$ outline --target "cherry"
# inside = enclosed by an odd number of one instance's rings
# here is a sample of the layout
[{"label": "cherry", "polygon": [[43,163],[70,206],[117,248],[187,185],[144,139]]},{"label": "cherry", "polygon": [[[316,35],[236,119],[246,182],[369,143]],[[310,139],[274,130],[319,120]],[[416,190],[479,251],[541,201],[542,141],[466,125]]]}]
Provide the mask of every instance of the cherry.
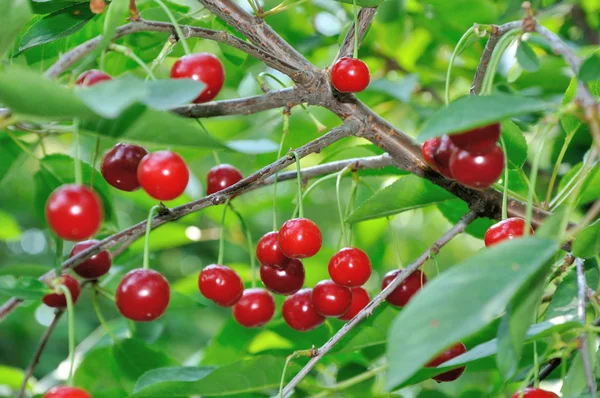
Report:
[{"label": "cherry", "polygon": [[182,78],[187,78],[202,82],[207,86],[202,92],[193,102],[198,103],[208,102],[217,96],[223,86],[225,77],[225,72],[221,62],[215,55],[208,53],[197,53],[184,56],[177,60],[173,66],[170,73],[170,77],[175,79]]},{"label": "cherry", "polygon": [[321,315],[327,317],[339,317],[345,315],[349,309],[352,301],[352,294],[349,288],[337,284],[331,280],[326,280],[318,283],[312,290],[311,298],[315,311]]},{"label": "cherry", "polygon": [[[437,367],[442,364],[460,355],[464,354],[467,350],[463,343],[457,343],[445,351],[440,354],[424,366],[427,367]],[[450,382],[455,380],[459,378],[465,370],[465,366],[464,366],[442,373],[433,377],[438,383],[445,382]]]},{"label": "cherry", "polygon": [[[386,297],[386,301],[393,306],[402,307],[406,305],[417,291],[420,290],[427,281],[425,274],[418,270],[417,270],[410,275],[397,287],[393,290],[391,294]],[[386,274],[382,282],[382,290],[384,289],[400,274],[401,270],[392,270]]]},{"label": "cherry", "polygon": [[360,287],[352,287],[350,289],[352,296],[351,304],[348,310],[345,315],[338,318],[341,320],[348,321],[355,317],[370,301],[370,298],[368,293],[364,288]]},{"label": "cherry", "polygon": [[456,180],[463,185],[474,188],[486,188],[492,185],[501,176],[505,163],[504,153],[499,146],[495,146],[493,150],[485,154],[479,155],[472,154],[463,150],[458,150],[454,152],[450,160],[450,170]]},{"label": "cherry", "polygon": [[295,293],[303,287],[305,276],[304,266],[301,261],[296,259],[286,259],[286,261],[279,266],[263,264],[260,267],[260,276],[263,283],[267,289],[274,293],[284,295],[290,295]]},{"label": "cherry", "polygon": [[[492,225],[486,232],[484,238],[485,246],[489,247],[502,242],[506,240],[510,240],[518,238],[524,235],[526,224],[526,220],[516,217],[509,218]],[[530,234],[534,233],[533,229],[530,226]]]},{"label": "cherry", "polygon": [[58,386],[51,389],[44,394],[43,398],[92,398],[91,394],[82,389],[74,387],[64,386]]},{"label": "cherry", "polygon": [[355,58],[343,57],[334,64],[331,71],[331,81],[333,85],[338,91],[346,93],[354,93],[363,91],[368,85],[370,81],[370,74],[368,66],[362,61]]},{"label": "cherry", "polygon": [[210,169],[207,175],[207,196],[217,192],[218,192],[231,186],[243,179],[243,176],[239,169],[229,164],[221,164]]},{"label": "cherry", "polygon": [[164,150],[148,154],[139,162],[137,173],[138,180],[143,189],[153,198],[159,200],[171,200],[180,196],[184,191],[187,186],[189,179],[189,171],[185,162],[178,154],[171,151]]},{"label": "cherry", "polygon": [[244,289],[242,281],[238,274],[228,266],[213,264],[204,268],[200,273],[198,283],[200,291],[205,297],[213,301],[219,306],[228,307],[232,306],[238,302],[242,296]]},{"label": "cherry", "polygon": [[55,282],[53,288],[56,288],[57,293],[51,293],[44,295],[42,299],[43,303],[50,307],[57,308],[67,308],[67,300],[62,291],[57,288],[58,285],[62,285],[66,286],[70,293],[74,305],[76,303],[80,295],[81,290],[80,285],[78,281],[72,277],[68,275],[62,275],[59,280]]},{"label": "cherry", "polygon": [[76,81],[76,85],[80,86],[89,87],[101,82],[106,81],[112,80],[111,76],[99,70],[93,69],[82,73],[78,77]]},{"label": "cherry", "polygon": [[363,251],[357,248],[348,247],[340,250],[330,259],[328,267],[329,274],[334,282],[340,285],[349,287],[360,286],[367,282],[371,274],[372,270],[370,259]]},{"label": "cherry", "polygon": [[423,144],[422,153],[424,159],[426,163],[436,170],[446,178],[453,179],[453,176],[449,166],[451,156],[457,149],[453,144],[447,135],[430,139]]},{"label": "cherry", "polygon": [[156,271],[149,269],[135,269],[128,272],[119,283],[116,292],[116,304],[121,314],[125,317],[134,321],[142,322],[155,320],[161,317],[165,312],[168,306],[170,299],[170,287],[168,282],[163,275]]},{"label": "cherry", "polygon": [[456,147],[474,154],[484,154],[494,149],[501,135],[501,128],[499,123],[492,123],[494,124],[476,128],[460,133],[450,135],[450,139]]},{"label": "cherry", "polygon": [[236,321],[243,326],[249,328],[259,327],[264,325],[272,319],[275,311],[275,302],[272,296],[266,289],[254,288],[252,289],[245,289],[241,298],[233,307],[233,316]]},{"label": "cherry", "polygon": [[86,186],[75,184],[66,184],[55,189],[47,200],[45,209],[46,219],[53,232],[60,238],[67,240],[78,241],[86,239],[94,235],[99,229],[102,223],[104,215],[101,199],[94,190]]},{"label": "cherry", "polygon": [[282,267],[289,260],[279,248],[278,237],[279,235],[277,231],[273,231],[266,234],[257,242],[256,255],[259,261],[262,265],[269,266]]},{"label": "cherry", "polygon": [[284,255],[290,258],[300,259],[314,256],[320,250],[322,243],[322,235],[317,225],[311,220],[304,218],[297,218],[286,221],[280,229],[278,237],[279,246]]},{"label": "cherry", "polygon": [[144,148],[136,145],[122,143],[118,143],[112,148],[106,152],[103,158],[101,166],[101,172],[105,180],[114,187],[128,192],[137,190],[140,186],[137,175],[138,166],[143,157],[149,154]]},{"label": "cherry", "polygon": [[299,331],[308,331],[314,329],[324,323],[325,318],[317,313],[314,308],[311,299],[311,295],[312,289],[308,288],[299,291],[293,295],[289,296],[284,302],[282,306],[282,314],[285,321],[292,329]]},{"label": "cherry", "polygon": [[[73,268],[74,272],[81,277],[88,279],[96,279],[106,274],[109,270],[112,264],[112,258],[111,253],[105,250],[98,253]],[[89,240],[85,241],[79,242],[73,246],[70,255],[72,257],[89,248],[99,243],[99,240]]]},{"label": "cherry", "polygon": [[537,388],[527,388],[522,391],[518,391],[513,394],[512,398],[559,398],[559,396],[553,392],[547,391]]}]

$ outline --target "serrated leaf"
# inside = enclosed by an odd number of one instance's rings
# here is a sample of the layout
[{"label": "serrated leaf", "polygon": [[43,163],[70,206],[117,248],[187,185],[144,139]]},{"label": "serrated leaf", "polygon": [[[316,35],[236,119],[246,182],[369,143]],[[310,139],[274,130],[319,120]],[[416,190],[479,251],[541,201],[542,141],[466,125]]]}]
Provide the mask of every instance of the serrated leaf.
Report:
[{"label": "serrated leaf", "polygon": [[41,299],[44,295],[52,292],[52,290],[47,286],[34,277],[16,277],[9,275],[0,276],[0,293],[1,293],[21,299]]},{"label": "serrated leaf", "polygon": [[516,56],[519,63],[524,69],[530,72],[534,72],[538,70],[540,66],[540,62],[537,56],[532,48],[525,41],[521,41],[517,49]]},{"label": "serrated leaf", "polygon": [[589,258],[596,256],[600,253],[600,220],[598,220],[581,231],[577,236],[573,244],[573,253],[576,257]]},{"label": "serrated leaf", "polygon": [[506,147],[506,157],[508,161],[509,168],[514,169],[520,169],[526,162],[528,151],[528,146],[524,135],[520,128],[514,123],[510,121],[506,121],[502,123],[502,138]]},{"label": "serrated leaf", "polygon": [[9,0],[9,1],[0,1],[0,59],[12,45],[13,41],[17,36],[22,28],[28,21],[31,15],[31,9],[28,0]]},{"label": "serrated leaf", "polygon": [[587,83],[596,80],[600,80],[600,55],[597,51],[593,54],[582,63],[580,68],[578,77],[582,81]]}]

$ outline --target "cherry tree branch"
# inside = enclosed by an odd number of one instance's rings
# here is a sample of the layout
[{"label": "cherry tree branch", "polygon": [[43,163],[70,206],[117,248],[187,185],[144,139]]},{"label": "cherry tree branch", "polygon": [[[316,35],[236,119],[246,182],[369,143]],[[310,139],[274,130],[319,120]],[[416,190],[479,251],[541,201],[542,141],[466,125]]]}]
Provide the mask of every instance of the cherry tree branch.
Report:
[{"label": "cherry tree branch", "polygon": [[[358,21],[359,43],[359,47],[376,13],[377,8],[361,8],[357,17]],[[352,57],[353,53],[354,35],[355,31],[354,27],[354,23],[352,23],[341,45],[334,62],[343,57]]]}]

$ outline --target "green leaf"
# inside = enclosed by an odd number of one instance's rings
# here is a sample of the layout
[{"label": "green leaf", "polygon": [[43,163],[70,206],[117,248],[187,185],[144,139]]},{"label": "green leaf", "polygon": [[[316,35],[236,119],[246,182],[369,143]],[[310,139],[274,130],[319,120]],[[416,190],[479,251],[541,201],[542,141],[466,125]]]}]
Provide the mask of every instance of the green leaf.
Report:
[{"label": "green leaf", "polygon": [[[9,1],[0,1],[0,59],[11,48],[13,41],[17,36],[22,28],[28,21],[31,15],[31,9],[28,0],[9,0]],[[0,93],[2,90],[0,87]]]},{"label": "green leaf", "polygon": [[[438,204],[437,206],[442,214],[450,223],[455,224],[469,211],[468,204],[460,199],[453,199]],[[484,238],[485,233],[489,227],[493,225],[496,221],[486,218],[478,218],[467,227],[465,232],[477,238],[482,239]]]},{"label": "green leaf", "polygon": [[519,63],[524,69],[530,72],[536,72],[540,67],[540,62],[537,56],[532,48],[525,41],[521,41],[517,49],[516,56]]},{"label": "green leaf", "polygon": [[[248,54],[244,52],[234,48],[224,43],[218,42],[218,46],[221,52],[225,58],[233,64],[237,66],[241,66],[245,61],[248,57]],[[244,36],[243,36],[229,25],[225,23],[219,18],[215,17],[212,22],[212,29],[219,31],[224,31],[243,40],[245,40]]]},{"label": "green leaf", "polygon": [[[4,365],[0,365],[0,385],[8,386],[8,387],[16,392],[19,388],[24,376],[24,371],[20,369]],[[29,378],[27,385],[27,391],[31,391],[33,382]]]},{"label": "green leaf", "polygon": [[[545,315],[545,319],[558,318],[556,317],[564,316],[577,317],[577,298],[578,294],[577,275],[575,267],[572,267],[563,278],[553,295]],[[585,271],[585,276],[589,286],[597,286],[599,277],[597,268],[593,268]]]},{"label": "green leaf", "polygon": [[[81,0],[30,0],[30,3],[33,13],[38,14],[48,14],[53,13],[59,10],[70,7],[76,3],[81,3]],[[89,7],[89,1],[88,3],[88,9]]]},{"label": "green leaf", "polygon": [[[83,361],[77,366],[74,378],[74,384],[79,387],[83,388],[92,394],[96,397],[105,392],[122,389],[119,378],[120,374],[113,354],[113,347],[109,346],[96,349],[87,353],[83,358]],[[112,397],[115,395],[107,395]]]},{"label": "green leaf", "polygon": [[418,74],[410,74],[405,76],[400,81],[391,81],[388,79],[378,79],[370,83],[367,90],[379,92],[386,94],[404,103],[409,103],[413,93],[417,87],[419,78]]},{"label": "green leaf", "polygon": [[573,253],[576,257],[589,258],[596,256],[600,253],[600,220],[598,220],[581,231],[577,236],[573,244]]},{"label": "green leaf", "polygon": [[580,397],[586,387],[586,379],[583,360],[581,352],[577,351],[574,359],[572,360],[571,365],[564,379],[561,391],[562,396],[566,398],[571,398]]},{"label": "green leaf", "polygon": [[8,174],[16,160],[18,159],[22,152],[18,145],[9,137],[4,133],[0,132],[0,185]]},{"label": "green leaf", "polygon": [[222,328],[213,338],[205,348],[205,354],[201,362],[202,365],[222,365],[231,363],[237,361],[243,355],[247,353],[248,348],[252,341],[260,332],[258,329],[247,329],[238,324],[234,319],[230,318],[224,324]]},{"label": "green leaf", "polygon": [[520,169],[526,161],[528,152],[528,146],[524,135],[520,128],[514,123],[510,121],[506,121],[502,123],[502,138],[506,147],[506,155],[510,169]]},{"label": "green leaf", "polygon": [[[356,0],[356,4],[361,7],[365,7],[367,8],[372,7],[376,7],[383,3],[386,0]],[[354,4],[353,3],[354,0],[335,0],[342,3],[350,4]]]},{"label": "green leaf", "polygon": [[234,151],[250,155],[263,154],[276,152],[279,146],[274,142],[268,139],[262,138],[261,139],[251,140],[235,140],[227,141],[225,144],[228,148]]},{"label": "green leaf", "polygon": [[53,268],[44,265],[32,264],[15,264],[13,265],[7,265],[0,267],[0,275],[11,275],[17,277],[24,276],[37,278]]},{"label": "green leaf", "polygon": [[[575,116],[571,115],[566,115],[561,118],[561,123],[563,128],[566,133],[567,137],[571,135],[576,133],[582,124],[579,118]],[[569,85],[562,100],[561,105],[566,105],[572,101],[575,97],[577,92],[578,84],[577,80],[574,76],[571,80]]]},{"label": "green leaf", "polygon": [[199,301],[199,293],[197,298],[190,295],[185,294],[172,290],[171,293],[168,309],[171,310],[186,310],[203,308],[207,307]]},{"label": "green leaf", "polygon": [[37,278],[31,277],[23,277],[15,278],[14,276],[8,275],[6,276],[0,276],[0,292],[4,294],[22,299],[41,299],[44,295],[53,292],[50,288],[41,282]]},{"label": "green leaf", "polygon": [[15,217],[9,213],[2,210],[0,210],[0,225],[2,226],[0,229],[0,241],[5,241],[18,239],[21,235],[21,230]]},{"label": "green leaf", "polygon": [[505,311],[506,306],[519,290],[542,270],[547,261],[552,257],[558,248],[557,244],[551,241],[534,237],[529,237],[508,242],[486,249],[440,275],[428,284],[416,295],[395,320],[390,329],[387,356],[390,365],[387,373],[386,388],[390,390],[401,384],[414,374],[432,358],[448,347],[477,332]]},{"label": "green leaf", "polygon": [[600,55],[597,51],[584,61],[580,68],[579,73],[579,79],[584,82],[589,82],[597,80],[600,80]]},{"label": "green leaf", "polygon": [[361,323],[359,327],[352,329],[345,338],[340,341],[335,347],[333,352],[349,353],[358,351],[364,348],[385,344],[388,338],[387,332],[390,325],[398,314],[399,310],[391,306],[381,306],[376,309],[374,313]]}]

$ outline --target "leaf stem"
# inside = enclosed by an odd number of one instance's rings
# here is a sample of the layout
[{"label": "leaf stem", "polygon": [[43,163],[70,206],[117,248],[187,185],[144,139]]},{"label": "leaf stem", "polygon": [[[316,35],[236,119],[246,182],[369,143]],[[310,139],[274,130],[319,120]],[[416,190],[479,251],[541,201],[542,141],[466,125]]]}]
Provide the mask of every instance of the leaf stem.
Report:
[{"label": "leaf stem", "polygon": [[55,273],[57,277],[61,275],[62,273],[62,265],[63,253],[64,241],[56,236],[55,240],[56,244],[56,256],[55,269]]},{"label": "leaf stem", "polygon": [[220,224],[220,231],[219,250],[218,255],[217,264],[222,265],[223,265],[224,255],[224,251],[225,229],[225,222],[227,211],[229,207],[229,205],[230,199],[228,198],[224,205],[223,211]]},{"label": "leaf stem", "polygon": [[519,27],[518,29],[514,29],[506,33],[498,42],[493,52],[490,60],[489,65],[484,77],[480,94],[485,95],[490,94],[493,87],[494,78],[497,70],[497,67],[502,56],[505,51],[509,46],[517,35],[521,34],[522,31]]},{"label": "leaf stem", "polygon": [[160,205],[155,205],[149,210],[146,226],[145,240],[144,247],[143,269],[149,269],[149,243],[150,239],[149,239],[152,228],[152,221],[154,213],[159,209]]},{"label": "leaf stem", "polygon": [[449,61],[449,63],[446,75],[445,91],[444,100],[446,107],[450,101],[450,97],[449,93],[450,87],[451,73],[454,62],[459,53],[464,50],[464,46],[467,40],[469,40],[475,31],[477,25],[474,25],[465,32],[455,47]]},{"label": "leaf stem", "polygon": [[293,153],[292,153],[296,161],[297,181],[298,195],[298,199],[299,217],[302,218],[304,217],[304,213],[302,197],[302,179],[300,161],[298,153],[294,151]]},{"label": "leaf stem", "polygon": [[286,372],[292,360],[303,356],[308,357],[313,357],[316,355],[316,351],[313,347],[312,349],[295,351],[290,355],[286,359],[286,361],[282,373],[281,382],[280,380],[279,398],[283,398],[283,389],[285,382],[285,378]]},{"label": "leaf stem", "polygon": [[154,0],[166,13],[170,21],[173,25],[177,34],[179,41],[181,41],[183,47],[186,55],[190,55],[191,53],[190,49],[188,45],[185,37],[178,22],[167,6],[160,0]]},{"label": "leaf stem", "polygon": [[75,180],[76,184],[81,185],[83,182],[82,177],[81,164],[80,155],[79,124],[79,120],[75,118],[74,123],[74,130],[73,134],[74,134],[75,157],[74,161],[75,173]]},{"label": "leaf stem", "polygon": [[103,294],[101,290],[97,290],[99,289],[96,283],[94,286],[94,292],[92,295],[92,304],[97,317],[101,325],[107,334],[111,339],[115,345],[118,343],[118,339],[116,336],[108,326],[100,308],[97,297],[99,294]]},{"label": "leaf stem", "polygon": [[118,45],[113,43],[110,43],[107,48],[112,51],[116,52],[125,56],[129,58],[138,64],[146,73],[148,77],[152,80],[156,80],[156,79],[151,69],[147,66],[145,62],[140,59],[134,52],[134,51],[127,47],[122,45]]},{"label": "leaf stem", "polygon": [[150,66],[150,73],[146,77],[146,81],[150,78],[154,78],[153,74],[156,69],[161,65],[164,60],[172,51],[174,47],[178,41],[175,35],[171,35],[157,56],[152,62]]},{"label": "leaf stem", "polygon": [[574,136],[574,134],[568,134],[566,137],[560,152],[558,156],[550,179],[547,190],[544,205],[547,210],[550,206],[552,194],[554,187],[558,174],[560,166],[572,139]]},{"label": "leaf stem", "polygon": [[[337,178],[337,174],[335,172],[334,174],[330,174],[323,177],[317,180],[304,191],[303,196],[302,194],[303,199],[306,199],[310,193],[314,189],[322,183],[330,179]],[[296,218],[296,217],[298,213],[298,205],[296,205],[292,218]]]},{"label": "leaf stem", "polygon": [[71,294],[69,290],[65,285],[62,284],[58,286],[63,293],[66,299],[67,305],[68,330],[69,352],[69,360],[70,364],[69,371],[68,380],[67,384],[72,387],[73,383],[74,363],[75,353],[75,337],[74,314],[74,307],[72,298]]}]

